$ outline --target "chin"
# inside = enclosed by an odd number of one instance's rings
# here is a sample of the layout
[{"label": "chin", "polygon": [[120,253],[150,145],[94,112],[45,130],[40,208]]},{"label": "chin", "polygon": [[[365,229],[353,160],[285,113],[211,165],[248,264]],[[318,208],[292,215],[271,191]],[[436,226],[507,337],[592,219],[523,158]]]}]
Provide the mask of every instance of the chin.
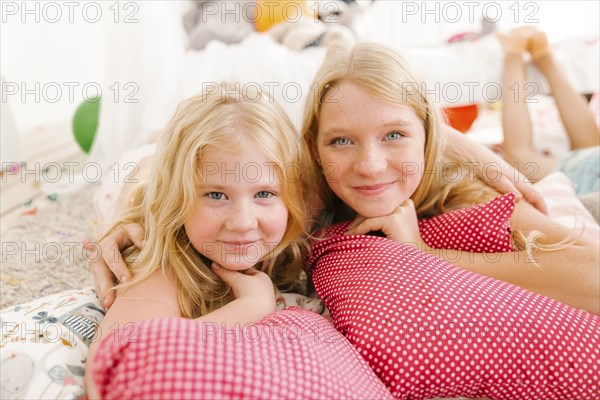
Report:
[{"label": "chin", "polygon": [[369,201],[361,201],[351,207],[359,215],[365,218],[372,218],[386,216],[391,214],[409,197],[401,193],[394,193],[386,196],[382,196],[378,198],[374,198]]},{"label": "chin", "polygon": [[362,207],[358,207],[354,210],[358,213],[357,214],[365,218],[372,218],[385,216],[389,215],[395,211],[396,207],[382,207],[375,205],[370,206]]},{"label": "chin", "polygon": [[223,260],[220,264],[222,267],[228,270],[235,271],[243,271],[251,268],[255,266],[256,264],[257,263],[253,263],[241,261],[235,262],[237,261]]}]

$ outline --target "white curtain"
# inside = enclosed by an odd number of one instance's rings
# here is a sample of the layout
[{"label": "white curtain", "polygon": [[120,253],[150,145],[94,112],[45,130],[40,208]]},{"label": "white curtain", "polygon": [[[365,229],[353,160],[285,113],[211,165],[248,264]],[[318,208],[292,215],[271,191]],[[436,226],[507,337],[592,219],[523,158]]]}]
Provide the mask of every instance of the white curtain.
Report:
[{"label": "white curtain", "polygon": [[[193,5],[188,1],[146,1],[134,3],[140,8],[133,17],[139,21],[131,24],[108,21],[106,57],[107,67],[106,86],[114,89],[103,94],[98,131],[90,159],[107,166],[117,161],[124,152],[146,143],[150,137],[164,127],[179,101],[200,91],[204,83],[231,79],[243,82],[255,82],[263,85],[273,82],[281,83],[275,92],[275,97],[287,111],[295,124],[299,125],[303,103],[300,99],[289,99],[282,91],[286,84],[299,85],[303,96],[307,94],[311,80],[325,52],[320,48],[294,52],[276,43],[267,35],[251,33],[240,44],[228,45],[213,41],[201,52],[186,52],[187,38],[183,28],[182,17],[187,8]],[[449,29],[416,22],[408,26],[402,26],[402,6],[391,1],[379,0],[355,22],[362,23],[362,38],[392,45],[411,62],[433,88],[447,86],[452,97],[452,86],[459,85],[461,96],[450,103],[456,104],[484,100],[482,89],[486,84],[499,82],[502,65],[502,51],[495,37],[489,35],[476,42],[448,46],[440,39],[456,32]],[[598,41],[587,41],[580,39],[556,44],[556,55],[576,89],[583,92],[597,91],[599,63]],[[452,29],[471,30],[475,25],[449,24]],[[466,84],[479,83],[472,99]],[[543,92],[545,85],[533,70],[532,79],[540,83]],[[440,98],[439,104],[448,103],[448,99]]]},{"label": "white curtain", "polygon": [[[106,38],[106,86],[111,90],[103,92],[98,130],[90,155],[90,161],[98,162],[105,166],[114,163],[124,151],[145,143],[165,118],[164,114],[173,111],[163,109],[155,99],[167,99],[171,97],[178,97],[180,79],[178,71],[183,68],[183,59],[185,55],[186,38],[182,23],[182,14],[192,4],[187,1],[146,1],[126,3],[133,5],[128,8],[122,7],[119,24],[111,19],[105,19]],[[130,22],[125,22],[127,16]]]}]

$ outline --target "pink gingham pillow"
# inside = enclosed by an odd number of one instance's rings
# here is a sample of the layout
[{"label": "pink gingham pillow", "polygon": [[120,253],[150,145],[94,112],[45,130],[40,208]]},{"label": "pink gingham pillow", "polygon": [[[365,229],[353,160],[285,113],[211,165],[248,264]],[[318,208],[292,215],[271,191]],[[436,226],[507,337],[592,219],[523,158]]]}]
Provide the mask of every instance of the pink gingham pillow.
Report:
[{"label": "pink gingham pillow", "polygon": [[389,392],[350,343],[323,316],[293,306],[270,315],[257,324],[229,329],[217,324],[203,323],[194,320],[179,318],[160,318],[141,322],[133,334],[121,335],[117,342],[108,336],[101,344],[93,364],[95,382],[103,399],[357,399],[392,399]]}]

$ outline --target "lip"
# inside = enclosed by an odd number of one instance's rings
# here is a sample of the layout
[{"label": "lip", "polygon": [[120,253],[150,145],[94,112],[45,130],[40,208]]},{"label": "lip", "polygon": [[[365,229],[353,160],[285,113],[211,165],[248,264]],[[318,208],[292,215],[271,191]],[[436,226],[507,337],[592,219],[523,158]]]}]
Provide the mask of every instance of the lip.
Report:
[{"label": "lip", "polygon": [[257,242],[257,240],[252,240],[254,241],[222,241],[222,242],[225,246],[226,249],[230,251],[243,251],[248,249],[254,246]]},{"label": "lip", "polygon": [[361,194],[367,196],[375,196],[380,194],[391,188],[396,181],[391,182],[383,183],[374,185],[354,186],[352,188]]}]

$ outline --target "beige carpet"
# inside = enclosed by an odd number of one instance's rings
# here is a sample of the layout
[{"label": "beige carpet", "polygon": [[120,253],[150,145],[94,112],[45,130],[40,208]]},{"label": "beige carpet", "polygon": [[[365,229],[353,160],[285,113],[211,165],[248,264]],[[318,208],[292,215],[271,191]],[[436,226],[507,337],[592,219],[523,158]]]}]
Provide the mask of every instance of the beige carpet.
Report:
[{"label": "beige carpet", "polygon": [[0,274],[0,309],[68,289],[74,289],[92,285],[87,259],[83,251],[83,243],[85,239],[94,240],[93,229],[94,210],[92,204],[92,196],[96,186],[90,185],[78,191],[64,194],[59,194],[52,200],[39,207],[35,215],[22,216],[2,227],[1,247],[0,254],[1,259]]}]

